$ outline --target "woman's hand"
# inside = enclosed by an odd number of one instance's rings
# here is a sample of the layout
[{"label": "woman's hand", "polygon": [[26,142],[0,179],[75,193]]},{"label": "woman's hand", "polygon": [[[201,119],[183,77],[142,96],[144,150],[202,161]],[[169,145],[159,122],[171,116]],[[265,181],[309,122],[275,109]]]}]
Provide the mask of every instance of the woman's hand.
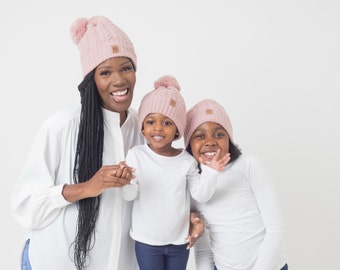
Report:
[{"label": "woman's hand", "polygon": [[125,162],[121,162],[117,165],[111,165],[103,166],[87,181],[82,183],[71,185],[65,185],[63,189],[62,194],[67,201],[72,202],[78,201],[82,199],[91,197],[95,197],[101,194],[105,189],[109,188],[113,188],[122,187],[130,183],[130,182],[134,177],[133,173],[134,169],[128,166],[127,166]]},{"label": "woman's hand", "polygon": [[188,243],[187,248],[188,249],[194,246],[194,245],[200,236],[203,234],[204,230],[204,221],[200,214],[196,212],[191,212],[190,215],[190,222],[189,235],[187,238]]},{"label": "woman's hand", "polygon": [[84,182],[88,184],[87,189],[88,197],[95,197],[102,193],[105,189],[110,188],[124,187],[126,184],[130,184],[131,179],[135,178],[133,174],[134,170],[126,165],[125,162],[121,162],[117,165],[113,165],[105,166],[101,167],[93,177],[86,182]]}]

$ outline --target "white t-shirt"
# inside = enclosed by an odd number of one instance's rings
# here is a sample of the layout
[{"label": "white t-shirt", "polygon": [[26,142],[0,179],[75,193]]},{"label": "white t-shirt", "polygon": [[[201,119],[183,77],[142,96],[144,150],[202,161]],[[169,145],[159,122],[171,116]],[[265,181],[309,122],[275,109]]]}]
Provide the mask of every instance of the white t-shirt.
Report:
[{"label": "white t-shirt", "polygon": [[152,151],[148,145],[145,144],[136,146],[129,150],[126,159],[127,164],[136,169],[135,174],[136,178],[131,182],[133,183],[122,188],[123,197],[128,200],[134,200],[132,219],[132,223],[130,234],[133,239],[151,245],[185,244],[189,231],[190,195],[197,200],[201,202],[205,202],[210,199],[215,190],[218,172],[204,165],[202,175],[198,173],[197,163],[193,157],[184,150],[178,155],[171,157],[162,156]]},{"label": "white t-shirt", "polygon": [[[40,129],[33,144],[23,170],[14,188],[12,198],[12,207],[14,215],[21,225],[29,230],[30,245],[29,254],[32,270],[74,270],[72,243],[75,237],[78,212],[76,203],[70,203],[63,198],[62,193],[63,184],[73,184],[73,172],[80,116],[80,108],[60,111],[49,118]],[[102,194],[98,219],[96,225],[95,238],[95,244],[89,255],[89,270],[103,270],[138,269],[134,253],[134,243],[130,238],[128,233],[131,222],[131,214],[132,204],[123,200],[118,189],[106,189]],[[121,128],[119,114],[103,109],[104,123],[104,142],[103,165],[113,165],[124,159],[128,149],[133,146],[144,142],[138,130],[138,122],[136,112],[130,109],[125,122]]]},{"label": "white t-shirt", "polygon": [[[286,262],[283,249],[284,231],[282,220],[276,194],[259,161],[253,157],[241,155],[238,159],[227,165],[226,169],[219,174],[216,192],[208,203],[203,204],[197,203],[196,208],[203,215],[206,222],[206,234],[200,238],[194,247],[196,264],[198,270],[206,270],[213,269],[213,261],[215,261],[216,265],[219,270],[278,270],[282,268]],[[209,237],[211,241],[209,245]]]}]

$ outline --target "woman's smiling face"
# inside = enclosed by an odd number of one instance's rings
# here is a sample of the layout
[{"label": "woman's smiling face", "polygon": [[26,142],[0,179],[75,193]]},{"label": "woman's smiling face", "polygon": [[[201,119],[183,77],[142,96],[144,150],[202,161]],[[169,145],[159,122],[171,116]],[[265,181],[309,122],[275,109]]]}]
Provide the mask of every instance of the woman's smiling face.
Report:
[{"label": "woman's smiling face", "polygon": [[116,112],[121,113],[125,113],[130,106],[132,101],[134,88],[136,80],[136,76],[134,67],[132,63],[129,58],[123,57],[115,57],[107,60],[98,65],[95,71],[94,78],[98,91],[103,103],[102,105],[105,109]]}]

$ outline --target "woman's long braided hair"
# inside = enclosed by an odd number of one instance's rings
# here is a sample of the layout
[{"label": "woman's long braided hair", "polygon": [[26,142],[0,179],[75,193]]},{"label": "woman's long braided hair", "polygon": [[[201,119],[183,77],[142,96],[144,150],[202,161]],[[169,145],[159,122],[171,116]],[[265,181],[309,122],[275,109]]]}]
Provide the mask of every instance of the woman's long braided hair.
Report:
[{"label": "woman's long braided hair", "polygon": [[[74,170],[74,179],[75,183],[81,183],[86,181],[94,175],[102,165],[103,143],[104,137],[102,105],[102,101],[99,95],[97,87],[94,80],[94,69],[83,80],[78,87],[81,99],[81,110],[79,130],[76,152]],[[89,251],[93,248],[95,241],[95,227],[99,212],[101,195],[91,198],[86,198],[78,201],[78,210],[77,229],[74,243],[74,262],[77,270],[81,270],[85,268],[88,262],[87,258]]]}]

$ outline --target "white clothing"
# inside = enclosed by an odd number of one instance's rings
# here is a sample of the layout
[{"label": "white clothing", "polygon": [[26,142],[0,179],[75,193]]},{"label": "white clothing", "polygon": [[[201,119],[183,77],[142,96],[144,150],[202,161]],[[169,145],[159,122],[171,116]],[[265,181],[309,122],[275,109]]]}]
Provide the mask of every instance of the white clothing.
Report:
[{"label": "white clothing", "polygon": [[203,216],[206,222],[206,234],[200,238],[194,247],[196,264],[198,270],[206,270],[213,269],[213,261],[215,261],[218,270],[279,270],[285,265],[286,261],[283,250],[283,245],[284,231],[276,195],[259,161],[253,157],[241,155],[238,159],[227,165],[226,169],[219,174],[216,192],[208,203],[202,204],[196,202],[196,208]]},{"label": "white clothing", "polygon": [[163,156],[156,153],[146,144],[136,146],[128,151],[126,161],[128,165],[136,169],[135,174],[136,178],[131,182],[133,183],[122,188],[122,194],[125,199],[134,201],[130,234],[133,239],[150,245],[166,245],[170,244],[181,245],[186,243],[186,239],[189,233],[190,199],[190,195],[198,201],[205,202],[210,199],[215,190],[218,172],[208,167],[204,166],[202,174],[199,174],[196,160],[188,153],[184,150],[178,155],[171,157]]},{"label": "white clothing", "polygon": [[[73,248],[72,244],[75,238],[77,219],[78,215],[77,204],[66,201],[62,195],[62,189],[65,184],[74,184],[73,173],[80,117],[80,108],[60,111],[48,119],[39,131],[23,170],[14,188],[12,198],[12,208],[14,215],[21,225],[30,230],[29,236],[30,240],[29,254],[32,270],[76,270],[73,260]],[[138,269],[134,253],[134,243],[130,238],[128,232],[131,222],[131,214],[132,204],[123,200],[118,188],[106,189],[102,194],[98,219],[96,224],[95,237],[95,244],[89,255],[89,270],[101,270]],[[144,139],[139,135],[137,113],[130,108],[126,122],[120,127],[120,114],[103,109],[104,123],[104,142],[103,165],[113,165],[124,159],[128,149],[137,144],[143,143]]]}]

